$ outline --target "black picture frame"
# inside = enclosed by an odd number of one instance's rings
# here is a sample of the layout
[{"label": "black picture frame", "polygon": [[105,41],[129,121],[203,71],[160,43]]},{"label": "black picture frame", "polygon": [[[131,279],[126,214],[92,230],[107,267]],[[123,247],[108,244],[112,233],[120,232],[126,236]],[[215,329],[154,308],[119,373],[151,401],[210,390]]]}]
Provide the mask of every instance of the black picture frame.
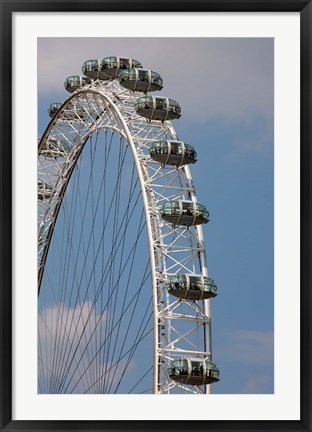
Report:
[{"label": "black picture frame", "polygon": [[[0,302],[1,313],[0,324],[0,394],[1,414],[0,419],[1,431],[100,431],[167,431],[178,430],[182,432],[187,430],[210,431],[312,431],[311,412],[311,321],[310,316],[311,298],[310,294],[311,282],[311,150],[311,93],[312,9],[311,0],[216,0],[192,1],[158,0],[157,2],[105,0],[93,1],[78,0],[74,1],[20,1],[0,0],[1,28],[1,105],[0,128],[1,134],[0,157],[1,164],[0,237],[1,244],[0,255],[0,271],[1,279]],[[301,201],[300,240],[301,261],[300,265],[301,279],[300,315],[301,335],[300,339],[301,351],[300,369],[301,373],[301,412],[299,421],[140,421],[12,421],[12,257],[12,81],[12,13],[17,12],[97,12],[95,11],[134,12],[212,12],[300,12],[301,100],[301,154],[300,158],[301,182],[300,197]]]}]

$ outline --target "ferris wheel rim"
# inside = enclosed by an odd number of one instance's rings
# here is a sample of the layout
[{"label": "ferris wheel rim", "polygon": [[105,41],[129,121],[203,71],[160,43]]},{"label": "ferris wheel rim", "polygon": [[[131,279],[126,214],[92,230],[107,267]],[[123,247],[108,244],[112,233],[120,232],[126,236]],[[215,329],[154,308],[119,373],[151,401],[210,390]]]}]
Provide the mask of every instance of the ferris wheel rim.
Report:
[{"label": "ferris wheel rim", "polygon": [[[123,128],[124,135],[131,150],[136,167],[136,171],[139,178],[147,228],[148,236],[149,251],[152,275],[152,284],[154,315],[154,340],[156,340],[158,335],[157,330],[158,326],[157,319],[157,314],[155,310],[157,302],[157,292],[156,269],[152,237],[152,220],[155,216],[149,209],[147,197],[150,189],[146,188],[147,182],[144,178],[131,132],[122,114],[114,102],[104,93],[97,89],[91,88],[87,88],[75,92],[66,100],[58,112],[54,116],[50,122],[38,145],[39,153],[49,135],[53,129],[53,127],[60,118],[62,113],[62,109],[69,105],[71,101],[80,96],[87,96],[88,93],[93,94],[100,95],[101,97],[115,113]],[[50,227],[48,237],[48,246],[46,250],[44,261],[42,266],[41,277],[44,271],[45,262],[48,252],[50,242],[53,235],[53,231],[57,218],[58,210]],[[154,348],[154,393],[157,393],[158,385],[158,374],[155,366],[158,360],[158,352]],[[93,127],[84,138],[84,142],[79,151],[77,159],[78,160],[81,152],[89,137],[99,129],[103,128],[101,125],[97,130],[97,124],[93,123]],[[70,175],[61,190],[65,193],[70,180]],[[187,176],[192,184],[192,179],[190,171],[187,166],[182,169],[187,168]],[[59,198],[57,210],[60,208],[61,202]],[[202,228],[200,225],[197,230],[202,233]],[[157,229],[154,234],[158,234]],[[196,200],[195,191],[194,196]],[[40,290],[40,283],[38,287]],[[121,134],[120,130],[117,131]],[[75,163],[72,169],[74,169]],[[160,240],[160,236],[157,238]],[[205,257],[205,252],[203,256]]]}]

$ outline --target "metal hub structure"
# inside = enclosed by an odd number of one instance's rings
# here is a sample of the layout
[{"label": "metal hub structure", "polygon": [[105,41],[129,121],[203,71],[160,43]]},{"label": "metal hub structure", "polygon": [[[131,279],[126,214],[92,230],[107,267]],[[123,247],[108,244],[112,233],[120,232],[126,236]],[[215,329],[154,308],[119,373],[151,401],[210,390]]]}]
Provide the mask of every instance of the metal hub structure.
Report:
[{"label": "metal hub structure", "polygon": [[166,287],[169,277],[180,274],[208,276],[202,225],[186,226],[174,225],[161,218],[160,209],[166,201],[186,200],[197,202],[196,194],[189,166],[176,166],[162,165],[151,158],[149,151],[153,143],[164,140],[179,140],[171,121],[148,120],[137,114],[134,108],[135,101],[142,93],[130,91],[120,86],[118,80],[112,79],[104,81],[97,80],[75,91],[61,106],[52,119],[39,143],[38,162],[38,282],[39,292],[48,257],[49,249],[60,207],[70,183],[71,176],[83,149],[92,137],[100,131],[109,131],[117,134],[124,139],[131,150],[135,164],[144,208],[150,260],[153,309],[154,356],[153,363],[153,394],[176,393],[210,393],[210,385],[185,385],[170,379],[168,375],[168,368],[171,362],[181,357],[211,360],[211,333],[210,300],[200,300],[196,301],[178,298],[170,295]]}]

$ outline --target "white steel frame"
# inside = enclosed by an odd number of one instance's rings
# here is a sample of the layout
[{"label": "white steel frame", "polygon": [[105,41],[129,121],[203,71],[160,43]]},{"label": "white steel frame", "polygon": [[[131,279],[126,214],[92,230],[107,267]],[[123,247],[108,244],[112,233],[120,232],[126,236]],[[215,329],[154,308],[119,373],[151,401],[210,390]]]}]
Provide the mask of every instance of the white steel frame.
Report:
[{"label": "white steel frame", "polygon": [[[145,213],[149,246],[152,280],[154,319],[154,360],[153,393],[171,393],[176,386],[182,391],[192,393],[210,393],[210,385],[202,387],[182,385],[169,379],[167,371],[168,363],[173,360],[185,356],[211,359],[211,333],[210,300],[193,301],[181,300],[169,295],[165,287],[166,280],[169,276],[179,273],[208,276],[205,252],[203,231],[201,226],[174,226],[160,218],[159,209],[164,202],[170,200],[197,200],[189,166],[164,166],[152,160],[149,154],[149,149],[153,142],[161,140],[179,140],[171,122],[149,121],[138,115],[134,109],[134,102],[142,93],[133,93],[121,87],[117,80],[97,81],[76,91],[65,101],[48,126],[39,143],[38,164],[38,180],[48,184],[53,188],[49,199],[38,200],[38,284],[39,290],[50,243],[59,209],[73,170],[84,146],[90,136],[99,129],[110,129],[117,132],[125,138],[131,149],[135,162],[140,183]],[[44,151],[46,140],[50,137],[69,143],[72,149],[65,158],[57,156],[57,148],[53,152],[54,156],[47,158]],[[202,334],[198,343],[194,343],[194,334]],[[188,328],[180,330],[181,325]]]}]

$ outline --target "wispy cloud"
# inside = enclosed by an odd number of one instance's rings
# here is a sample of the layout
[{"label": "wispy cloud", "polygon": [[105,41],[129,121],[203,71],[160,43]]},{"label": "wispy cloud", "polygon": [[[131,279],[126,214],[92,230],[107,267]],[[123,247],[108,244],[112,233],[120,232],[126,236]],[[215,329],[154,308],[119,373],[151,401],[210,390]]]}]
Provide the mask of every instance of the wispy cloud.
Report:
[{"label": "wispy cloud", "polygon": [[220,393],[251,394],[270,394],[274,392],[274,336],[272,331],[259,331],[243,329],[232,329],[230,330],[222,331],[218,336],[214,338],[215,342],[214,347],[214,356],[221,370],[221,385],[220,390],[216,385],[216,391]]},{"label": "wispy cloud", "polygon": [[272,393],[274,389],[273,386],[273,378],[270,373],[263,372],[265,373],[259,373],[255,375],[249,375],[246,380],[246,381],[243,385],[242,389],[242,393],[252,394],[267,393]]},{"label": "wispy cloud", "polygon": [[[106,314],[97,313],[90,302],[84,302],[72,308],[62,304],[45,308],[39,313],[38,322],[38,361],[39,389],[40,393],[70,393],[82,393],[86,391],[99,392],[105,382],[105,372],[108,379],[108,385],[113,386],[119,379],[126,361],[118,363],[118,367],[111,361],[104,361],[103,350],[99,349],[104,339],[104,330],[106,322],[110,317]],[[127,366],[132,368],[131,364]]]},{"label": "wispy cloud", "polygon": [[271,156],[274,142],[274,134],[273,119],[266,119],[258,116],[250,120],[249,118],[247,122],[241,122],[241,127],[236,126],[231,142],[232,146],[229,155],[234,159],[240,158],[242,155],[267,156]]},{"label": "wispy cloud", "polygon": [[231,330],[223,332],[223,343],[218,347],[219,355],[231,359],[231,362],[238,363],[244,365],[253,365],[262,366],[273,365],[274,355],[274,336],[273,332],[267,332],[244,330]]}]

